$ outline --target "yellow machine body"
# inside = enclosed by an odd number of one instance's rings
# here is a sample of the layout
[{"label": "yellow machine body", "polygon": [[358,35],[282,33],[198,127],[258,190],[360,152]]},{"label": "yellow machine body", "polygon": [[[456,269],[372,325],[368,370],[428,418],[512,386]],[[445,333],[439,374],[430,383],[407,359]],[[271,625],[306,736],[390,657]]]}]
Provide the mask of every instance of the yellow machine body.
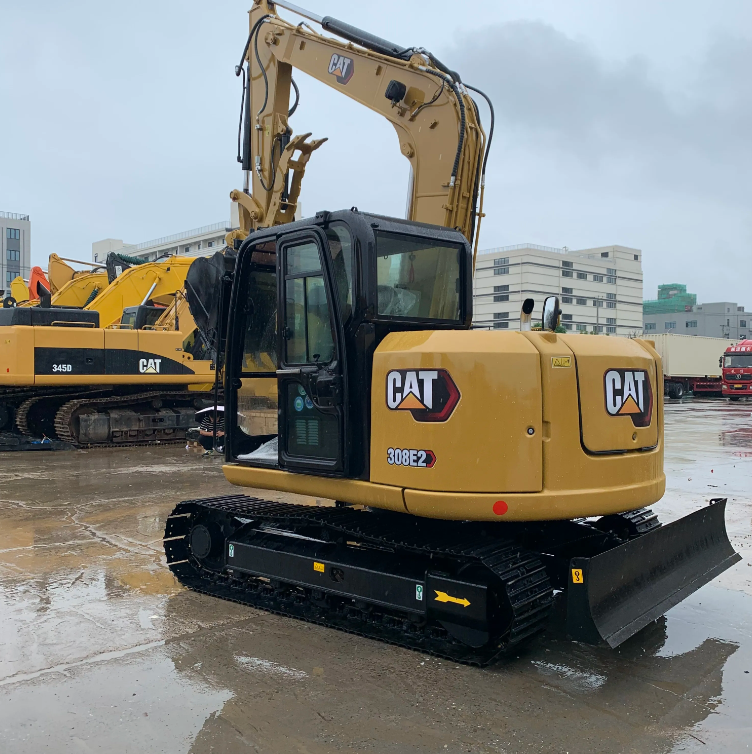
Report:
[{"label": "yellow machine body", "polygon": [[85,309],[91,311],[98,311],[100,315],[100,326],[105,327],[119,322],[124,308],[140,304],[145,295],[149,294],[149,299],[155,303],[169,305],[172,301],[176,291],[182,289],[187,273],[194,259],[188,258],[172,257],[165,261],[147,263],[129,268],[120,275],[92,302]]},{"label": "yellow machine body", "polygon": [[[209,361],[197,360],[183,350],[184,333],[167,331],[111,329],[49,326],[13,326],[0,328],[0,386],[63,385],[114,385],[205,384],[214,380],[214,374]],[[35,372],[35,356],[42,348],[54,352],[57,369],[50,374]],[[100,373],[93,373],[99,364],[107,364],[107,353],[117,352],[123,363],[133,362],[134,367],[126,371],[113,372],[102,369]]]},{"label": "yellow machine body", "polygon": [[18,276],[12,280],[10,286],[11,296],[19,303],[27,302],[29,299],[29,291],[28,286],[21,276]]},{"label": "yellow machine body", "polygon": [[109,285],[107,272],[87,272],[79,274],[72,278],[53,294],[51,301],[53,306],[78,307],[82,308],[87,304],[92,293],[96,291],[102,293]]},{"label": "yellow machine body", "polygon": [[[442,519],[523,521],[565,519],[621,512],[649,505],[660,499],[665,491],[662,433],[662,370],[660,358],[648,341],[542,332],[500,332],[475,330],[406,332],[389,334],[375,351],[372,380],[370,474],[369,481],[296,474],[280,470],[228,463],[224,468],[227,479],[234,484],[313,495]],[[417,422],[409,410],[390,410],[387,401],[387,376],[393,370],[448,371],[460,397],[450,417],[444,422]],[[606,403],[605,374],[614,369],[645,374],[652,402],[648,426],[635,427],[631,414],[609,415]],[[436,460],[431,469],[388,462],[395,450],[432,451]]]}]

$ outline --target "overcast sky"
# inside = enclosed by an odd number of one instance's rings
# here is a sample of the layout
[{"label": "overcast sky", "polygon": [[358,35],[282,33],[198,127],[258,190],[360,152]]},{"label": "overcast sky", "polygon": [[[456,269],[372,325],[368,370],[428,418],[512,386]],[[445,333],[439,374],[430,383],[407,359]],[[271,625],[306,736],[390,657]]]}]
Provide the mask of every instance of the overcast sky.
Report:
[{"label": "overcast sky", "polygon": [[[748,0],[524,0],[496,0],[462,4],[446,0],[298,1],[317,13],[334,16],[402,44],[426,47],[493,97],[498,124],[489,169],[481,248],[528,242],[574,248],[620,244],[644,250],[645,298],[653,298],[660,282],[686,282],[700,301],[733,300],[752,308],[752,3]],[[228,193],[243,181],[235,157],[240,84],[232,72],[247,36],[248,0],[158,0],[112,3],[90,0],[18,2],[0,0],[0,210],[31,214],[33,263],[44,264],[50,252],[89,260],[92,241],[112,236],[133,244],[230,218]],[[311,159],[301,193],[304,214],[353,206],[400,217],[404,213],[408,165],[400,153],[395,132],[385,120],[299,73],[302,98],[292,128],[331,138]]]}]

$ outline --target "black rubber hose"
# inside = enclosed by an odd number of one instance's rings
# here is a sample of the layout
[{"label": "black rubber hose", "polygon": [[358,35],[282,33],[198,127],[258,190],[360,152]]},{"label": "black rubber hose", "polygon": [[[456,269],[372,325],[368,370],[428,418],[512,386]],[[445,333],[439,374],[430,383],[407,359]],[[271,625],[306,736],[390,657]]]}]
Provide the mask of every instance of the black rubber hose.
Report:
[{"label": "black rubber hose", "polygon": [[148,260],[141,258],[119,253],[116,253],[116,256],[122,261],[127,264],[134,265],[138,265],[145,264]]},{"label": "black rubber hose", "polygon": [[491,120],[489,131],[488,140],[483,161],[482,170],[482,180],[484,184],[486,171],[487,162],[490,151],[494,131],[495,121],[495,114],[493,105],[491,99],[481,90],[475,87],[465,84],[466,88],[476,92],[482,96],[488,104],[490,112]]},{"label": "black rubber hose", "polygon": [[263,16],[255,23],[250,32],[246,42],[244,48],[239,64],[235,68],[235,72],[236,76],[240,76],[241,71],[247,55],[250,44],[257,29],[257,27],[267,19],[271,17],[271,14],[267,14]]},{"label": "black rubber hose", "polygon": [[252,147],[251,102],[251,86],[250,61],[247,65],[244,77],[244,82],[245,86],[243,100],[243,115],[244,125],[242,155],[241,160],[243,171],[252,171],[251,157]]},{"label": "black rubber hose", "polygon": [[88,305],[96,298],[99,293],[99,289],[95,287],[91,292],[89,296],[83,306],[84,308]]},{"label": "black rubber hose", "polygon": [[460,113],[460,130],[457,150],[452,171],[452,184],[454,184],[459,168],[462,150],[464,146],[466,123],[466,118],[465,105],[457,84],[448,76],[440,72],[424,66],[419,69],[443,80],[453,91],[458,102]]},{"label": "black rubber hose", "polygon": [[[250,159],[250,142],[251,138],[250,115],[250,95],[251,79],[249,62],[247,73],[243,66],[250,46],[260,27],[272,15],[266,14],[256,21],[249,34],[239,63],[235,68],[235,73],[237,77],[243,75],[243,93],[241,101],[241,110],[238,134],[238,153],[237,158],[243,165],[243,170],[251,170]],[[241,135],[244,116],[245,114],[245,135],[241,156]],[[265,82],[268,98],[268,83],[265,70],[261,67]],[[256,58],[260,62],[256,48]],[[266,98],[264,105],[266,107]]]},{"label": "black rubber hose", "polygon": [[[270,192],[272,190],[274,183],[274,179],[276,175],[276,169],[274,169],[274,152],[279,136],[275,136],[272,142],[270,158],[270,164],[274,170],[270,187],[266,185],[260,171],[257,172],[257,175],[262,187],[266,192]],[[280,154],[281,157],[281,151]]]},{"label": "black rubber hose", "polygon": [[415,119],[420,112],[424,109],[432,105],[437,101],[439,97],[446,87],[446,83],[442,80],[441,87],[437,90],[435,94],[431,100],[423,104],[412,114],[411,119]]},{"label": "black rubber hose", "polygon": [[292,107],[288,113],[288,118],[292,116],[298,107],[300,99],[300,95],[298,87],[295,81],[291,77],[291,84],[294,89],[296,97],[295,101]]},{"label": "black rubber hose", "polygon": [[450,69],[446,66],[430,52],[426,50],[418,50],[426,55],[427,55],[432,64],[441,71],[451,77],[456,83],[462,83],[460,75],[457,72]]},{"label": "black rubber hose", "polygon": [[[475,225],[478,212],[478,206],[479,190],[481,185],[484,180],[482,170],[483,159],[486,153],[478,155],[476,166],[476,174],[473,187],[471,219],[471,233],[468,240],[472,241],[475,235]],[[476,101],[471,97],[472,104],[477,123],[481,123],[480,115]]]},{"label": "black rubber hose", "polygon": [[239,119],[237,143],[237,162],[240,163],[243,161],[241,147],[241,141],[243,129],[243,121],[246,93],[246,80],[245,69],[241,68],[243,78],[241,104]]}]

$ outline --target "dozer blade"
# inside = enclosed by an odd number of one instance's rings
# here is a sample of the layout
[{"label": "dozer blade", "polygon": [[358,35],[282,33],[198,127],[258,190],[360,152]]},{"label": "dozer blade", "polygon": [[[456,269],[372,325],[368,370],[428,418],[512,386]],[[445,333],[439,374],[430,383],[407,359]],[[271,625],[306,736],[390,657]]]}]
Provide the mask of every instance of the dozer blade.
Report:
[{"label": "dozer blade", "polygon": [[741,559],[730,544],[725,527],[725,499],[716,499],[709,506],[592,558],[573,558],[570,562],[567,593],[567,632],[576,640],[593,643],[605,640],[613,649]]}]

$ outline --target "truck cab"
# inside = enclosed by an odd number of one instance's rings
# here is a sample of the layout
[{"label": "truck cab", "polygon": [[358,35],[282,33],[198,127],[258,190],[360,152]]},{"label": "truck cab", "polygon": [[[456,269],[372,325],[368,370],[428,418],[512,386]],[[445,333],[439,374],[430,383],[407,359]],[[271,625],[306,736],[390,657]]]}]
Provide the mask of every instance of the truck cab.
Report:
[{"label": "truck cab", "polygon": [[740,398],[752,396],[752,340],[745,340],[727,348],[722,358],[723,386],[723,396],[737,402]]}]

